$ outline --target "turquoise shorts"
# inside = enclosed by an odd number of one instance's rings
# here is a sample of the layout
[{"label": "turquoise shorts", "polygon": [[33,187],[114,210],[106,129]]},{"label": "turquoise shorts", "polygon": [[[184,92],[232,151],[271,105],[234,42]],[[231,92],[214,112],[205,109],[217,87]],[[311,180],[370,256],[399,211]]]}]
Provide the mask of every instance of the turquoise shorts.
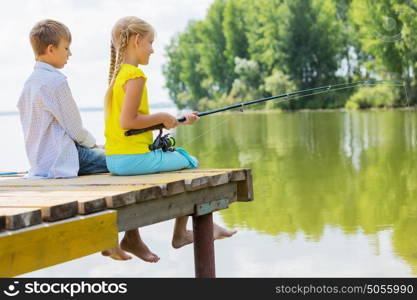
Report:
[{"label": "turquoise shorts", "polygon": [[174,152],[164,152],[160,149],[143,154],[117,155],[107,155],[106,158],[107,167],[112,174],[124,176],[129,175],[138,175],[162,172],[191,168],[198,168],[198,160],[194,157],[188,154],[187,151],[181,148],[177,148]]}]

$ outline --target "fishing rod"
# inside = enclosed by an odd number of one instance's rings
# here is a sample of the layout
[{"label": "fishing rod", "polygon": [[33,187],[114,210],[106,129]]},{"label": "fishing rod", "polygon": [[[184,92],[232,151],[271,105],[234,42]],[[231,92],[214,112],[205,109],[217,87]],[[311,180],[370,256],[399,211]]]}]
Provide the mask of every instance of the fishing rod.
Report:
[{"label": "fishing rod", "polygon": [[23,171],[21,172],[0,172],[0,176],[16,176],[23,175],[28,173],[27,171]]},{"label": "fishing rod", "polygon": [[[348,88],[352,88],[357,86],[366,85],[375,85],[379,84],[390,83],[396,86],[404,86],[404,82],[393,80],[367,80],[365,81],[360,81],[349,83],[344,83],[313,88],[272,96],[249,101],[235,104],[216,109],[211,110],[203,112],[196,114],[200,117],[221,112],[237,108],[243,109],[246,105],[247,106],[268,101],[283,98],[289,98],[297,96],[305,96],[314,94],[320,92],[329,92],[333,90],[338,90]],[[158,124],[147,128],[137,129],[132,129],[125,132],[125,136],[129,136],[155,130],[161,130],[164,128],[163,124]],[[177,119],[178,122],[183,122],[186,120],[185,116]]]}]

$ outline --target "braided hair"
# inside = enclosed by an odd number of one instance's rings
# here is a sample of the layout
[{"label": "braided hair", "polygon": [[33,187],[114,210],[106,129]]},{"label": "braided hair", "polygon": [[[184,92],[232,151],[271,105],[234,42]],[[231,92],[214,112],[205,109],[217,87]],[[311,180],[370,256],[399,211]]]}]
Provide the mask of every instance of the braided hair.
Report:
[{"label": "braided hair", "polygon": [[111,108],[112,90],[117,76],[119,72],[126,53],[130,37],[138,34],[142,37],[149,33],[154,33],[153,27],[145,21],[136,17],[131,16],[129,17],[124,17],[117,21],[112,30],[112,33],[110,49],[110,63],[108,80],[109,86],[105,98],[105,113],[107,118]]}]

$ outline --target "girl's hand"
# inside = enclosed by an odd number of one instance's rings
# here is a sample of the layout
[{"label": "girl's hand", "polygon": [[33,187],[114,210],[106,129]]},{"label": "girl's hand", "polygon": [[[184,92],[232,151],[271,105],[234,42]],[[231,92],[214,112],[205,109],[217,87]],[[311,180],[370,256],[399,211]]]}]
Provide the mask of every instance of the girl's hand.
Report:
[{"label": "girl's hand", "polygon": [[183,117],[187,118],[186,119],[185,121],[180,123],[180,124],[185,125],[190,125],[194,123],[200,119],[200,118],[201,117],[197,116],[198,112],[194,112],[196,111],[189,113],[184,115]]},{"label": "girl's hand", "polygon": [[177,119],[173,116],[167,113],[162,113],[162,122],[165,128],[169,130],[170,129],[175,128],[178,124],[178,123]]}]

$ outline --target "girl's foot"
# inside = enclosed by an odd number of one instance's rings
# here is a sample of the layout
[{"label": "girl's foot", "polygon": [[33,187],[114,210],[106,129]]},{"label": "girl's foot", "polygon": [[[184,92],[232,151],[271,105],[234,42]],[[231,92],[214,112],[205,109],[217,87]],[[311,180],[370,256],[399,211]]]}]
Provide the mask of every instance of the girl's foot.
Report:
[{"label": "girl's foot", "polygon": [[172,244],[173,248],[177,249],[189,244],[193,243],[193,232],[190,230],[186,230],[180,233],[174,233],[173,239],[172,240]]},{"label": "girl's foot", "polygon": [[213,236],[214,240],[216,240],[230,237],[237,233],[237,230],[233,230],[225,228],[222,227],[214,223],[213,226]]},{"label": "girl's foot", "polygon": [[[172,242],[172,246],[177,249],[189,244],[193,243],[193,233],[191,230],[187,230],[180,233],[174,233],[173,239]],[[237,230],[232,230],[225,228],[222,227],[214,223],[213,226],[213,239],[216,240],[230,237],[237,233]]]},{"label": "girl's foot", "polygon": [[101,252],[103,256],[107,256],[113,259],[118,260],[130,260],[132,257],[129,255],[119,247],[115,247]]},{"label": "girl's foot", "polygon": [[128,237],[125,235],[120,244],[121,248],[124,250],[133,254],[139,258],[147,262],[155,263],[159,261],[160,258],[155,254],[151,252],[144,242],[140,239]]}]

